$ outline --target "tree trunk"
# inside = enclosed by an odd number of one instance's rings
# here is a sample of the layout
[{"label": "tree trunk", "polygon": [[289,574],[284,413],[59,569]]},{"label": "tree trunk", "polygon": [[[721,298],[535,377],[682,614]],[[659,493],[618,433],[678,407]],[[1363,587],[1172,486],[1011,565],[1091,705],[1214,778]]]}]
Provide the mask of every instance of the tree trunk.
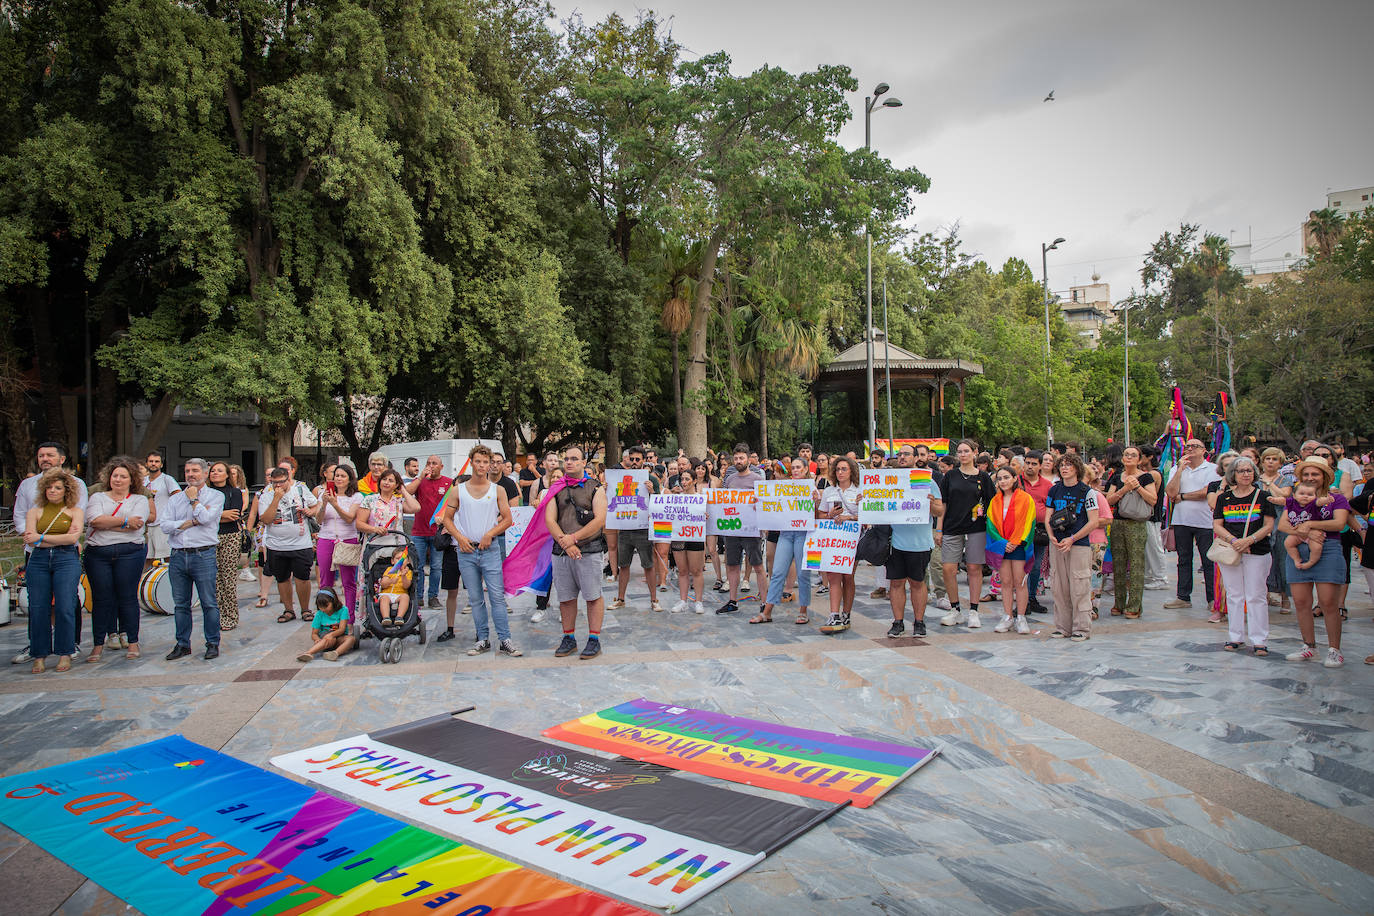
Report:
[{"label": "tree trunk", "polygon": [[680,446],[690,455],[704,455],[706,448],[706,418],[702,403],[705,396],[707,331],[711,312],[711,292],[717,260],[726,235],[726,227],[718,227],[711,235],[704,248],[694,297],[692,321],[689,334],[689,359],[685,375],[683,419],[679,434]]},{"label": "tree trunk", "polygon": [[153,404],[152,411],[143,435],[133,456],[137,460],[141,461],[154,451],[158,450],[162,440],[168,428],[176,406],[177,399],[173,393],[167,391]]},{"label": "tree trunk", "polygon": [[[90,467],[94,470],[99,468],[114,454],[116,433],[118,385],[117,376],[112,368],[98,361],[94,381],[95,386]],[[118,330],[118,321],[113,309],[107,307],[102,309],[98,329],[98,349],[111,343]]]},{"label": "tree trunk", "polygon": [[766,457],[769,453],[768,448],[767,394],[766,369],[761,360],[760,365],[760,386],[759,417],[760,435],[759,454]]},{"label": "tree trunk", "polygon": [[50,318],[52,309],[51,298],[44,289],[32,286],[27,299],[34,341],[35,363],[39,379],[45,429],[40,437],[61,442],[75,453],[74,444],[67,441],[67,428],[61,400],[61,363],[53,337]]},{"label": "tree trunk", "polygon": [[605,445],[605,454],[604,461],[607,467],[614,467],[621,462],[620,428],[618,423],[613,420],[608,420],[603,429],[603,437]]},{"label": "tree trunk", "polygon": [[0,428],[5,434],[5,461],[8,478],[17,484],[26,472],[35,452],[27,398],[27,385],[22,371],[18,351],[7,341],[0,351]]},{"label": "tree trunk", "polygon": [[684,432],[684,423],[680,363],[680,334],[672,334],[672,380],[675,417],[675,427],[681,443]]}]

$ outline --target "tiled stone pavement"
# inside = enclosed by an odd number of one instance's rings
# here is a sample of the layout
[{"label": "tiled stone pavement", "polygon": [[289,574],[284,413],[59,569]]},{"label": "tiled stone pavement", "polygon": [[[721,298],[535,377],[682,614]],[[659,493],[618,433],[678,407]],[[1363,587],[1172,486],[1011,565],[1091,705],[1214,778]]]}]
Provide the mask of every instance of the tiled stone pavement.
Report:
[{"label": "tiled stone pavement", "polygon": [[[1360,584],[1351,595],[1344,670],[1281,661],[1297,639],[1294,618],[1274,615],[1273,655],[1268,660],[1221,652],[1222,633],[1190,614],[1161,610],[1169,592],[1150,592],[1141,623],[1103,617],[1085,645],[1049,640],[1045,617],[1030,638],[991,634],[997,615],[985,612],[983,632],[940,627],[932,607],[927,639],[888,641],[886,603],[860,597],[854,630],[832,639],[791,623],[795,606],[779,608],[774,625],[749,626],[757,601],[728,616],[652,614],[641,582],[631,587],[631,608],[607,613],[604,656],[592,663],[551,657],[560,634],[554,615],[530,624],[531,599],[517,599],[513,628],[526,657],[466,657],[472,618],[460,616],[461,638],[441,645],[408,640],[401,665],[379,665],[374,644],[337,664],[293,660],[306,641],[305,625],[273,623],[280,608],[254,609],[244,586],[241,628],[225,636],[221,659],[165,662],[171,621],[145,616],[145,658],[132,662],[113,652],[103,663],[33,678],[22,665],[0,670],[0,773],[31,769],[179,732],[259,766],[281,751],[473,703],[475,720],[534,737],[549,724],[639,696],[864,736],[940,745],[942,755],[867,810],[847,809],[692,907],[693,913],[1359,913],[1374,910],[1374,769],[1370,761],[1374,681],[1360,659],[1374,650],[1374,611]],[[128,906],[0,827],[0,889],[6,912],[121,914]],[[0,654],[11,655],[26,642],[20,626],[0,627]],[[861,596],[872,586],[866,569],[860,573]]]}]

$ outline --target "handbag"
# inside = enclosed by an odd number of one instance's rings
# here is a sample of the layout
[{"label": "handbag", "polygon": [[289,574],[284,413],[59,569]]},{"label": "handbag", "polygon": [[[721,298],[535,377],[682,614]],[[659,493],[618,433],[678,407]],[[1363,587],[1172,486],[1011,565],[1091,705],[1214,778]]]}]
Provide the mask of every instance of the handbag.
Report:
[{"label": "handbag", "polygon": [[1134,520],[1148,520],[1153,513],[1154,509],[1137,491],[1129,491],[1124,493],[1118,501],[1115,508],[1117,515],[1123,519]]},{"label": "handbag", "polygon": [[362,543],[336,542],[334,548],[331,565],[331,570],[337,570],[343,567],[357,567],[361,561],[362,549]]},{"label": "handbag", "polygon": [[[1229,544],[1218,539],[1214,539],[1207,552],[1207,558],[1220,565],[1231,566],[1237,565],[1241,560],[1241,553]],[[1243,530],[1242,539],[1248,536],[1248,531],[1253,518],[1254,510],[1258,502],[1260,488],[1256,487],[1256,492],[1248,511],[1246,524]]]},{"label": "handbag", "polygon": [[891,527],[886,525],[874,525],[863,532],[856,548],[856,560],[863,560],[874,566],[885,566],[888,561],[891,550]]}]

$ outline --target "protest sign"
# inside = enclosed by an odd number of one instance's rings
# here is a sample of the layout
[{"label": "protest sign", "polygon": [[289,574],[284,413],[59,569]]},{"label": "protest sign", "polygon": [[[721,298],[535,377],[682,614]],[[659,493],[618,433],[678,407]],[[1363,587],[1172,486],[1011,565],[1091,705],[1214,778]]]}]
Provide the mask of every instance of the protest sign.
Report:
[{"label": "protest sign", "polygon": [[813,481],[806,479],[787,479],[755,483],[755,495],[757,499],[758,526],[761,530],[774,531],[809,531],[815,527],[815,489]]},{"label": "protest sign", "polygon": [[862,493],[860,505],[860,522],[864,524],[925,524],[930,522],[931,471],[921,468],[884,468],[862,471]]},{"label": "protest sign", "polygon": [[817,520],[816,528],[808,534],[806,543],[805,568],[813,572],[835,572],[848,574],[854,571],[855,554],[860,536],[860,523],[856,521]]},{"label": "protest sign", "polygon": [[649,496],[650,519],[650,541],[660,541],[703,542],[706,534],[706,494],[677,494],[672,493]]},{"label": "protest sign", "polygon": [[514,506],[510,509],[512,516],[512,526],[505,531],[506,550],[507,554],[516,547],[533,517],[536,507],[530,506]]},{"label": "protest sign", "polygon": [[612,530],[644,529],[649,525],[648,496],[648,469],[607,469],[606,475],[607,511],[605,528]]},{"label": "protest sign", "polygon": [[757,537],[759,532],[754,491],[719,488],[713,488],[707,491],[707,531],[711,534],[740,537]]}]

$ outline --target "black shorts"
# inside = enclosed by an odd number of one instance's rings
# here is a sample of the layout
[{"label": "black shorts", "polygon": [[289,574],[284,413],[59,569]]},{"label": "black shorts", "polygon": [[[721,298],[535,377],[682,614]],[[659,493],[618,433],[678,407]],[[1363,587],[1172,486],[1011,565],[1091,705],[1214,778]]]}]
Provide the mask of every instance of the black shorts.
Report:
[{"label": "black shorts", "polygon": [[457,589],[461,583],[460,572],[456,547],[452,547],[442,552],[441,588],[447,591]]},{"label": "black shorts", "polygon": [[928,565],[931,555],[931,551],[912,552],[900,550],[894,547],[890,551],[889,556],[885,569],[885,574],[889,581],[908,579],[917,582],[924,582]]},{"label": "black shorts", "polygon": [[653,561],[653,551],[650,543],[647,529],[619,530],[617,542],[617,569],[628,569],[632,564],[635,553],[638,553],[642,568],[647,569],[651,568]]},{"label": "black shorts", "polygon": [[315,552],[308,548],[281,551],[271,549],[267,549],[267,571],[280,584],[284,584],[293,578],[299,580],[309,580],[315,559]]},{"label": "black shorts", "polygon": [[754,567],[763,566],[763,555],[760,539],[756,537],[721,536],[721,540],[725,542],[726,565],[731,568],[740,566],[746,552],[749,565]]},{"label": "black shorts", "polygon": [[671,542],[672,551],[705,552],[705,544],[702,542]]}]

